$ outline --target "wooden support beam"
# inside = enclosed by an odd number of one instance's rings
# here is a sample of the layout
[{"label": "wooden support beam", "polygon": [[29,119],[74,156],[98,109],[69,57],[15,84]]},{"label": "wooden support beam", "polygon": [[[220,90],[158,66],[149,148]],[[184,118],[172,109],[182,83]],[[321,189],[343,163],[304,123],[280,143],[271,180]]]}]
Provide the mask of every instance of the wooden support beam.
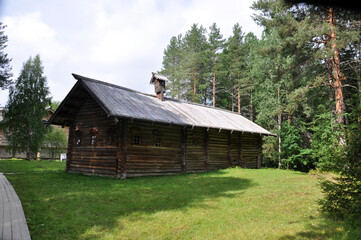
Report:
[{"label": "wooden support beam", "polygon": [[239,131],[238,133],[238,154],[239,166],[243,167],[243,163],[244,163],[243,159],[242,150],[242,135]]},{"label": "wooden support beam", "polygon": [[227,155],[228,167],[231,167],[232,163],[231,158],[231,132],[228,132],[227,135]]},{"label": "wooden support beam", "polygon": [[128,137],[128,120],[126,119],[121,119],[121,120],[118,125],[119,127],[118,133],[119,131],[118,137],[117,158],[117,167],[116,165],[117,173],[117,177],[120,178],[125,179],[127,175],[126,166],[127,157]]},{"label": "wooden support beam", "polygon": [[259,153],[257,159],[257,168],[259,169],[261,168],[262,156],[262,138],[260,135],[259,148]]},{"label": "wooden support beam", "polygon": [[186,166],[187,150],[187,128],[181,128],[181,145],[180,149],[181,153],[180,156],[180,160],[182,171],[182,172],[186,172],[187,170]]},{"label": "wooden support beam", "polygon": [[116,158],[116,165],[115,170],[116,178],[120,178],[121,176],[121,169],[120,164],[121,158],[122,136],[122,122],[117,121],[117,130],[116,139],[117,143]]},{"label": "wooden support beam", "polygon": [[208,129],[204,129],[204,163],[206,172],[208,170],[209,154],[209,142]]},{"label": "wooden support beam", "polygon": [[66,172],[69,172],[70,169],[69,168],[70,165],[72,160],[72,155],[74,143],[75,123],[71,123],[70,125],[68,137],[68,146],[67,151],[66,168]]}]

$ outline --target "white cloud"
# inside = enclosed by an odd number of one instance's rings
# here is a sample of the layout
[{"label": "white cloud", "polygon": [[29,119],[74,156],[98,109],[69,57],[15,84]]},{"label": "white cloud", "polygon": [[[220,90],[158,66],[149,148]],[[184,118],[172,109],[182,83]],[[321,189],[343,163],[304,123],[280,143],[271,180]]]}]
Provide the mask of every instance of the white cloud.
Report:
[{"label": "white cloud", "polygon": [[56,31],[41,20],[41,12],[37,11],[20,16],[9,16],[4,18],[3,21],[8,27],[5,29],[9,39],[7,51],[13,56],[14,61],[25,61],[28,57],[40,54],[42,58],[51,61],[57,61],[66,55],[66,48],[56,40]]},{"label": "white cloud", "polygon": [[[57,40],[57,32],[42,20],[42,15],[40,11],[35,11],[23,15],[7,16],[2,19],[2,21],[6,26],[5,33],[8,37],[8,42],[5,51],[12,60],[11,64],[13,69],[14,79],[17,78],[22,68],[24,62],[28,60],[29,57],[39,54],[43,62],[46,66],[44,70],[46,75],[48,75],[50,69],[59,67],[59,61],[66,57],[67,53],[67,48]],[[2,91],[0,101],[0,105],[5,105],[7,98],[7,91]],[[50,87],[52,85],[50,81]]]},{"label": "white cloud", "polygon": [[240,1],[228,0],[224,0],[220,1],[216,0],[193,0],[192,3],[183,14],[183,16],[186,20],[186,24],[182,30],[185,31],[194,23],[198,23],[203,25],[208,30],[209,26],[214,22],[216,22],[222,33],[225,37],[229,37],[232,33],[232,28],[237,22],[241,25],[244,32],[254,32],[259,38],[261,35],[262,29],[255,23],[251,20],[250,16],[252,15],[253,11],[249,8],[254,0],[244,0]]},{"label": "white cloud", "polygon": [[[164,37],[164,32],[168,32],[175,24],[174,18],[178,18],[176,16],[169,20],[169,14],[165,11],[161,12],[157,7],[156,1],[134,1],[129,5],[122,6],[116,13],[110,14],[106,12],[105,5],[98,4],[95,19],[95,29],[97,42],[93,40],[93,44],[90,49],[90,59],[98,62],[102,64],[107,64],[115,62],[113,61],[124,63],[131,62],[146,57],[152,57],[154,51],[160,51],[155,48],[160,46],[157,43],[162,42],[161,38]],[[173,14],[175,9],[172,9]]]},{"label": "white cloud", "polygon": [[[165,1],[155,0],[146,0],[124,1],[112,0],[84,1],[63,0],[59,6],[55,7],[51,1],[44,1],[40,4],[29,4],[21,10],[17,10],[24,0],[20,0],[20,5],[12,6],[12,11],[4,12],[5,16],[0,20],[9,26],[4,30],[9,38],[8,46],[5,50],[13,60],[12,65],[16,77],[25,61],[31,56],[40,54],[52,94],[55,100],[62,100],[75,82],[70,73],[76,73],[149,93],[154,92],[148,82],[152,71],[160,70],[164,50],[169,42],[171,37],[187,31],[193,23],[200,23],[207,29],[215,21],[225,37],[229,37],[232,32],[232,27],[238,21],[245,32],[254,31],[259,37],[261,30],[250,18],[251,12],[249,8],[251,1],[225,0],[221,2],[214,0],[193,0],[185,1],[169,0]],[[0,103],[5,104],[3,93],[1,91]]]}]

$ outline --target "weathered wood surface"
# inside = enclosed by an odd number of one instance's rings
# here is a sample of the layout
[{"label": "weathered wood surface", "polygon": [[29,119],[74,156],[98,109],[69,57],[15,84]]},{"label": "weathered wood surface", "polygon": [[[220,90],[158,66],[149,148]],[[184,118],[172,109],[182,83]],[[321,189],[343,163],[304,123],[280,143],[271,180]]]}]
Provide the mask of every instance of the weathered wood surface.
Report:
[{"label": "weathered wood surface", "polygon": [[[118,173],[116,163],[117,165],[117,135],[114,131],[114,143],[109,143],[109,137],[108,139],[109,129],[113,128],[116,129],[117,124],[111,119],[107,118],[104,112],[98,104],[90,97],[83,105],[75,116],[75,120],[70,129],[69,136],[68,147],[70,155],[69,160],[67,163],[67,171],[72,172],[82,172],[88,174],[92,174],[112,176],[117,176]],[[81,134],[81,140],[80,145],[77,145],[75,131],[79,130]],[[94,144],[91,144],[91,137],[93,129],[96,129],[96,138]]]},{"label": "weathered wood surface", "polygon": [[30,235],[28,227],[26,221],[21,203],[14,189],[10,183],[2,173],[0,173],[0,240],[31,240]]},{"label": "weathered wood surface", "polygon": [[[136,176],[175,174],[185,172],[197,172],[221,169],[237,166],[248,168],[260,168],[261,154],[261,136],[257,134],[244,133],[225,130],[196,127],[189,127],[149,122],[145,121],[123,118],[115,120],[108,117],[95,100],[89,98],[78,111],[70,128],[69,139],[67,168],[68,172],[78,172],[86,174],[94,174],[122,178]],[[109,129],[113,129],[115,141],[109,142]],[[79,130],[81,134],[81,145],[77,144],[77,135]],[[92,135],[96,133],[95,145],[92,141]]]},{"label": "weathered wood surface", "polygon": [[[134,120],[128,124],[128,136],[127,141],[128,141],[126,165],[127,173],[128,176],[132,176],[141,174],[144,175],[158,175],[164,173],[172,174],[182,172],[183,168],[181,160],[182,156],[181,147],[181,140],[182,136],[180,131],[181,127],[158,124],[154,124],[141,121],[136,121]],[[134,135],[141,135],[141,145],[133,145],[133,139]],[[161,138],[160,146],[155,146],[155,138]]]}]

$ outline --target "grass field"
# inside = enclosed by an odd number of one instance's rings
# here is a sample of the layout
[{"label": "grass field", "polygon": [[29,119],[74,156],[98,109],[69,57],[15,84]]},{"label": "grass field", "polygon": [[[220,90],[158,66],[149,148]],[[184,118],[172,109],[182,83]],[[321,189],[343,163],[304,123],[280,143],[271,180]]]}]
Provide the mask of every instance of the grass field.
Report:
[{"label": "grass field", "polygon": [[10,160],[0,160],[0,172],[9,173],[19,173],[40,172],[49,172],[60,171],[64,171],[65,167],[65,162],[55,161],[27,161],[19,159],[14,159]]},{"label": "grass field", "polygon": [[[46,163],[21,161],[6,161],[0,160],[0,172],[16,172],[16,164],[24,174],[6,174],[22,201],[31,234],[33,240],[42,239],[361,239],[361,229],[357,225],[352,226],[342,221],[335,221],[322,217],[318,211],[317,201],[322,195],[317,184],[317,177],[298,172],[271,169],[249,170],[238,168],[198,174],[187,174],[174,176],[148,177],[121,180],[68,174],[58,169],[64,169],[64,164],[57,162]],[[39,168],[44,169],[42,173]]]}]

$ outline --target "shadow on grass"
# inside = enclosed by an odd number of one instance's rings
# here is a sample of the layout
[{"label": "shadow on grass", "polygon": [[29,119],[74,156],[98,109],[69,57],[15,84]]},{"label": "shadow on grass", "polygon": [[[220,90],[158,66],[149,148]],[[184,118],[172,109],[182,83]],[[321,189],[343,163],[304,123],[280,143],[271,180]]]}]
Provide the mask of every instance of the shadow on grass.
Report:
[{"label": "shadow on grass", "polygon": [[222,171],[195,174],[187,174],[174,176],[148,177],[120,180],[97,177],[91,177],[62,173],[48,173],[7,176],[13,185],[22,201],[30,230],[33,239],[79,239],[88,229],[109,230],[115,228],[122,229],[122,224],[118,221],[124,216],[137,221],[144,217],[148,218],[159,211],[180,210],[190,207],[209,208],[215,207],[208,205],[208,200],[224,197],[231,198],[242,193],[246,189],[255,185],[249,180],[227,175]]},{"label": "shadow on grass", "polygon": [[348,239],[361,240],[361,223],[350,222],[346,221],[338,221],[330,219],[326,216],[323,216],[320,223],[316,224],[307,224],[306,227],[307,230],[298,232],[292,235],[286,235],[279,238],[282,240],[287,240],[308,239],[319,239],[317,240],[326,239]]}]

